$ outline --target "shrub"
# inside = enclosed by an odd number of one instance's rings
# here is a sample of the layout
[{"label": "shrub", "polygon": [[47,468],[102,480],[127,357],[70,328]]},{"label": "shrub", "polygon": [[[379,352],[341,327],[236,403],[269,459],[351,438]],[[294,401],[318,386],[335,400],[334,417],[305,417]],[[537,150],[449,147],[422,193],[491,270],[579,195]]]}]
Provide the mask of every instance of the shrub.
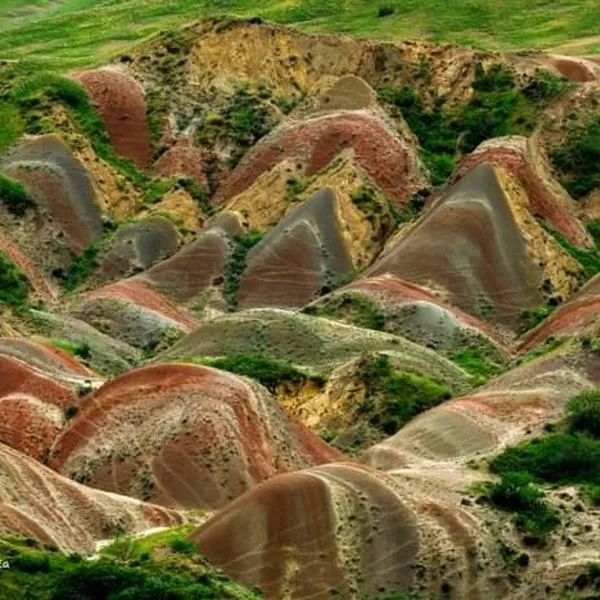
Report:
[{"label": "shrub", "polygon": [[170,546],[171,550],[176,553],[190,556],[196,553],[196,548],[193,542],[190,540],[182,538],[176,538],[170,541]]},{"label": "shrub", "polygon": [[230,157],[230,166],[235,167],[247,149],[252,146],[269,131],[272,125],[267,108],[263,104],[260,99],[251,94],[247,88],[240,88],[235,91],[228,104],[220,113],[229,142],[235,146]]},{"label": "shrub", "polygon": [[578,432],[585,433],[595,438],[600,439],[600,388],[584,390],[584,391],[570,399],[567,405],[567,421],[569,428],[572,432]]},{"label": "shrub", "polygon": [[379,330],[383,330],[385,326],[385,317],[382,311],[367,297],[358,293],[342,293],[328,298],[321,303],[315,306],[309,306],[303,311],[309,314],[336,319],[348,323],[367,329]]},{"label": "shrub", "polygon": [[457,350],[450,355],[451,360],[457,364],[468,373],[473,376],[479,378],[484,382],[491,376],[499,374],[504,371],[506,366],[499,354],[493,350],[482,347],[474,346],[461,350]]},{"label": "shrub", "polygon": [[1,173],[0,174],[0,202],[6,205],[7,209],[12,213],[18,216],[23,216],[28,209],[35,207],[35,203],[20,182],[12,179]]},{"label": "shrub", "polygon": [[489,485],[488,496],[491,502],[499,509],[516,513],[515,522],[518,528],[532,534],[538,538],[542,538],[555,528],[559,521],[556,514],[545,501],[545,494],[534,485],[532,477],[526,473],[516,472],[510,472],[503,475],[501,481]]},{"label": "shrub", "polygon": [[600,442],[580,433],[553,433],[508,449],[492,460],[490,467],[493,472],[501,474],[513,472],[528,473],[539,481],[554,483],[587,483],[600,484],[600,471],[597,466],[600,462]]},{"label": "shrub", "polygon": [[563,143],[551,152],[551,158],[555,167],[561,172],[561,181],[571,195],[577,199],[587,195],[594,189],[600,186],[600,117],[595,116],[587,119],[586,121],[572,127]]},{"label": "shrub", "polygon": [[237,294],[242,276],[246,266],[246,260],[248,252],[257,244],[262,240],[262,234],[255,232],[251,232],[243,236],[239,236],[234,239],[234,247],[231,253],[228,264],[223,289],[223,294],[228,304],[230,310],[234,310],[237,306]]},{"label": "shrub", "polygon": [[91,243],[86,247],[82,253],[73,260],[66,270],[56,270],[54,274],[61,282],[62,286],[65,291],[73,291],[82,285],[91,273],[99,264],[99,259],[100,247],[98,243]]},{"label": "shrub", "polygon": [[196,361],[223,370],[249,377],[258,381],[273,392],[282,381],[298,382],[306,378],[304,374],[292,365],[281,361],[275,360],[265,356],[250,354],[237,354],[226,357],[214,359],[207,358]]},{"label": "shrub", "polygon": [[417,415],[426,410],[433,407],[450,398],[452,394],[446,386],[424,375],[402,371],[395,371],[386,355],[364,358],[359,369],[359,377],[366,387],[366,400],[359,409],[359,413],[368,415],[370,424],[387,435],[393,435],[405,424]]},{"label": "shrub", "polygon": [[28,281],[11,260],[0,250],[0,302],[17,309],[23,308],[27,303],[30,290]]}]

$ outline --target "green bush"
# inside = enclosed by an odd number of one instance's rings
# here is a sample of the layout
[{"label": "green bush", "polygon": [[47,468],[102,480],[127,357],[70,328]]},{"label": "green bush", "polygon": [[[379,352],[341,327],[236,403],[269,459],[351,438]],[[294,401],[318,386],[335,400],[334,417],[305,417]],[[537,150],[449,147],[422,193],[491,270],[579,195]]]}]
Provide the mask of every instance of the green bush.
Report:
[{"label": "green bush", "polygon": [[551,152],[551,158],[555,167],[559,170],[561,177],[561,182],[572,196],[577,199],[586,196],[594,189],[600,187],[600,117],[595,116],[589,118],[585,121],[572,126],[565,141]]},{"label": "green bush", "polygon": [[541,482],[568,484],[574,483],[585,484],[600,484],[600,442],[581,433],[553,433],[508,449],[493,459],[490,465],[492,471],[499,474],[512,473],[516,472],[529,474],[537,480]]},{"label": "green bush", "polygon": [[229,161],[232,168],[236,165],[248,149],[252,146],[270,130],[272,123],[267,109],[261,100],[250,93],[247,88],[238,88],[231,98],[228,105],[220,111],[220,115],[223,121],[226,134],[229,141],[234,147]]},{"label": "green bush", "polygon": [[29,282],[10,259],[0,250],[0,302],[17,309],[23,308],[27,304],[30,290]]},{"label": "green bush", "polygon": [[230,356],[222,358],[201,358],[193,361],[196,362],[241,375],[249,377],[258,381],[268,389],[274,391],[281,382],[298,382],[305,379],[305,375],[291,364],[269,358],[265,356],[252,354],[235,354]]},{"label": "green bush", "polygon": [[61,282],[62,287],[66,291],[74,291],[83,284],[93,270],[99,266],[99,261],[100,247],[98,243],[91,243],[86,247],[82,253],[73,260],[66,270],[57,270],[53,273]]},{"label": "green bush", "polygon": [[517,472],[509,472],[504,474],[499,482],[494,483],[489,486],[488,495],[491,502],[499,509],[516,513],[515,522],[520,529],[540,538],[544,537],[556,527],[559,522],[557,515],[546,503],[543,491],[536,487],[531,476],[525,473]]},{"label": "green bush", "polygon": [[584,391],[570,399],[567,405],[567,421],[569,428],[572,432],[578,432],[587,434],[595,438],[600,439],[600,388],[584,390]]},{"label": "green bush", "polygon": [[196,548],[194,544],[191,540],[183,538],[174,538],[169,544],[172,551],[176,553],[191,556],[197,552]]},{"label": "green bush", "polygon": [[595,275],[600,272],[600,252],[597,247],[589,248],[580,248],[572,244],[559,232],[545,224],[544,227],[553,236],[566,252],[572,256],[582,266],[583,270],[581,275],[582,279],[586,281],[590,279]]},{"label": "green bush", "polygon": [[222,574],[207,566],[202,559],[187,551],[182,553],[183,546],[178,546],[179,550],[171,551],[163,542],[174,534],[167,531],[133,541],[132,545],[147,548],[143,553],[133,552],[121,552],[117,558],[103,556],[97,560],[87,561],[76,555],[65,555],[59,552],[51,552],[25,540],[9,539],[0,539],[0,555],[10,562],[10,569],[4,570],[0,579],[0,597],[15,600],[161,600],[240,599],[253,600],[260,596],[243,588]]},{"label": "green bush", "polygon": [[[453,109],[446,109],[444,97],[433,97],[432,106],[427,108],[415,90],[407,86],[401,88],[383,87],[378,90],[381,101],[393,106],[396,113],[402,116],[418,139],[421,147],[421,157],[430,171],[432,183],[438,185],[444,183],[453,172],[458,152],[470,152],[486,139],[512,134],[530,134],[539,114],[559,94],[567,87],[568,83],[547,72],[540,70],[523,84],[519,85],[513,72],[503,64],[492,64],[486,70],[480,62],[475,68],[472,97],[466,102]],[[427,65],[422,64],[413,75],[423,80]]]},{"label": "green bush", "polygon": [[377,16],[380,18],[385,18],[383,17],[391,16],[395,11],[395,7],[389,5],[385,5],[380,7],[377,12]]},{"label": "green bush", "polygon": [[506,370],[506,363],[502,358],[498,352],[486,347],[476,345],[452,352],[449,357],[455,363],[468,373],[484,382],[490,377],[501,373]]},{"label": "green bush", "polygon": [[18,216],[23,216],[28,209],[35,207],[35,203],[20,182],[12,179],[1,173],[0,174],[0,202],[6,205],[7,209],[12,213]]},{"label": "green bush", "polygon": [[359,409],[359,413],[367,416],[371,425],[387,435],[393,435],[405,424],[417,415],[439,404],[452,396],[451,391],[445,385],[426,376],[420,374],[394,370],[387,356],[364,357],[359,369],[359,378],[364,383],[366,390],[366,400]]},{"label": "green bush", "polygon": [[239,236],[234,239],[234,246],[229,258],[223,289],[223,295],[226,300],[230,310],[234,310],[237,306],[237,294],[242,276],[246,266],[246,260],[248,252],[257,244],[262,240],[262,234],[255,232],[251,232],[243,236]]}]

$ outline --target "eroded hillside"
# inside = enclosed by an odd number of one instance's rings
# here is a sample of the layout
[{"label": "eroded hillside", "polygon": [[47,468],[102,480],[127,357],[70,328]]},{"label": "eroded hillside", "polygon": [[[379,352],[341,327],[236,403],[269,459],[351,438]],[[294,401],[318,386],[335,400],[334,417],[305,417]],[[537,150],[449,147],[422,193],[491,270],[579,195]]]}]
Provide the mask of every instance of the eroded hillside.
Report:
[{"label": "eroded hillside", "polygon": [[[0,64],[0,300],[2,337],[0,341],[0,532],[91,555],[102,539],[186,524],[171,551],[141,552],[142,540],[111,548],[130,588],[149,590],[146,570],[127,580],[131,561],[166,560],[180,552],[186,569],[167,583],[188,599],[192,584],[211,586],[212,597],[247,597],[226,576],[271,599],[496,598],[595,598],[600,584],[600,465],[598,317],[600,158],[600,66],[597,60],[538,53],[501,54],[419,42],[384,42],[305,33],[255,20],[206,20],[160,35],[98,68],[60,74],[32,71],[26,62]],[[18,560],[45,561],[33,541],[32,559],[14,539],[5,544]],[[85,577],[56,559],[48,572]]]}]

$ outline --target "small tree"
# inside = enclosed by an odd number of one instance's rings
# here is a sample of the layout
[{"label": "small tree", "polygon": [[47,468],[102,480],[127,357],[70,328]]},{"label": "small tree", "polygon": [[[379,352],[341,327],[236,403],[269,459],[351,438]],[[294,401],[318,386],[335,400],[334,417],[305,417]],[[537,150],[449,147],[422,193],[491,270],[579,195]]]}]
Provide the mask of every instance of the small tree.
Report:
[{"label": "small tree", "polygon": [[600,439],[600,387],[593,389],[587,389],[570,399],[567,406],[567,421],[571,431],[585,433],[593,437]]}]

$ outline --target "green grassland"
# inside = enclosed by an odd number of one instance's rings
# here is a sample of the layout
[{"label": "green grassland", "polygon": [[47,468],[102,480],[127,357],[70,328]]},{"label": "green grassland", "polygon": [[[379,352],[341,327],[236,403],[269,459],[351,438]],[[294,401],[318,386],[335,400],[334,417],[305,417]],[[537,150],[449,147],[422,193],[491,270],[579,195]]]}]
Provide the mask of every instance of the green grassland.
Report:
[{"label": "green grassland", "polygon": [[0,4],[0,59],[32,59],[43,62],[46,67],[65,69],[98,64],[159,32],[180,26],[192,20],[213,16],[257,16],[280,23],[293,24],[308,31],[339,32],[384,39],[426,39],[438,42],[449,42],[486,49],[512,50],[527,49],[554,49],[575,54],[600,52],[600,37],[597,24],[600,20],[600,4],[595,0],[503,0],[499,3],[488,0],[379,0],[373,3],[361,0],[29,0],[3,0]]}]

